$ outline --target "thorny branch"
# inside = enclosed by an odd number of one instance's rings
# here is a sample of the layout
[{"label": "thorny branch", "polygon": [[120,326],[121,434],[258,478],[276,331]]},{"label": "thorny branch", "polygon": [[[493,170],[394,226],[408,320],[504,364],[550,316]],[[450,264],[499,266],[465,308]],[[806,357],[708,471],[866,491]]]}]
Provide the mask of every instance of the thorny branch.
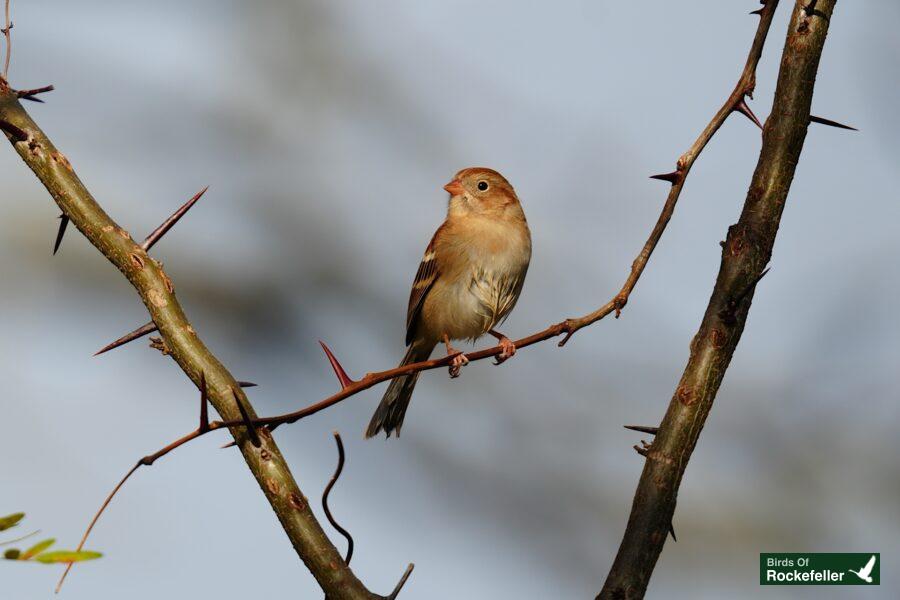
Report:
[{"label": "thorny branch", "polygon": [[[163,270],[162,265],[146,252],[154,240],[153,235],[140,245],[102,209],[78,177],[69,161],[54,145],[23,108],[20,101],[48,89],[18,92],[9,86],[5,75],[0,80],[0,128],[16,151],[50,193],[65,217],[57,237],[60,241],[65,224],[70,222],[127,278],[141,298],[172,357],[193,382],[207,391],[208,398],[224,421],[236,423],[231,432],[247,464],[279,519],[292,544],[329,599],[371,599],[382,598],[367,589],[349,568],[316,519],[275,442],[265,429],[248,434],[243,422],[257,418],[239,383],[203,343],[176,299],[174,284]],[[8,57],[11,25],[8,17],[5,33]],[[135,465],[133,471],[143,464],[152,464],[154,458],[149,457]],[[400,581],[409,576],[409,568]]]},{"label": "thorny branch", "polygon": [[[772,110],[763,130],[763,145],[738,223],[730,227],[722,249],[721,265],[709,303],[698,331],[691,344],[689,360],[652,443],[634,447],[646,458],[625,532],[614,562],[598,598],[603,599],[642,598],[666,540],[666,531],[671,525],[681,481],[711,407],[743,332],[756,286],[767,271],[780,221],[811,118],[810,109],[818,66],[835,0],[798,1],[790,18]],[[754,48],[760,46],[778,0],[767,0],[760,14],[765,29],[758,30]]]}]

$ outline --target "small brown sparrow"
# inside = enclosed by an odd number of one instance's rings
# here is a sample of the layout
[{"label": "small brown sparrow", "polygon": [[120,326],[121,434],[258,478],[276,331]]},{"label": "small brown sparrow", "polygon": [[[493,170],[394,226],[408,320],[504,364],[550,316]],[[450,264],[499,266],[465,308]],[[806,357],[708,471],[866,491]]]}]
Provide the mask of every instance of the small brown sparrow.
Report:
[{"label": "small brown sparrow", "polygon": [[[524,213],[514,190],[505,178],[494,170],[478,167],[461,170],[444,188],[450,195],[446,220],[435,232],[419,266],[411,292],[408,306],[406,342],[409,348],[400,366],[427,360],[438,343],[444,342],[448,355],[455,355],[450,366],[450,377],[456,377],[469,359],[450,346],[450,340],[476,339],[488,332],[497,338],[503,351],[498,357],[497,365],[515,354],[515,346],[508,338],[494,329],[507,317],[520,295],[531,256],[531,237]],[[398,436],[419,374],[415,373],[392,380],[366,431],[367,439],[383,430],[388,438],[394,431]]]}]

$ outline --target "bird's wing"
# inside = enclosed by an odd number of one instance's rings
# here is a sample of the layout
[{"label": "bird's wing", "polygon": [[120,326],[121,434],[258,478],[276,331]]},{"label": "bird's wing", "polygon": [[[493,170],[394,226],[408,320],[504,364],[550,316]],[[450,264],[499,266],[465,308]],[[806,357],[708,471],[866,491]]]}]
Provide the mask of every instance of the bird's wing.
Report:
[{"label": "bird's wing", "polygon": [[437,262],[435,252],[435,241],[443,225],[435,233],[430,242],[419,265],[411,291],[409,300],[406,326],[406,344],[409,345],[414,340],[417,318],[420,313],[427,294],[438,277]]},{"label": "bird's wing", "polygon": [[865,566],[861,571],[861,574],[864,574],[864,576],[869,576],[874,566],[877,557],[873,554]]}]

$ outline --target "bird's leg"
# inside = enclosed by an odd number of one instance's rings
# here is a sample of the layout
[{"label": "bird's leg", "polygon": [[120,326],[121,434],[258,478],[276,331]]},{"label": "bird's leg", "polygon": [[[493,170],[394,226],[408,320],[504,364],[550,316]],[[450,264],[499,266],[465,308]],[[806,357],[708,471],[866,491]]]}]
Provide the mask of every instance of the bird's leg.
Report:
[{"label": "bird's leg", "polygon": [[497,356],[494,364],[499,365],[516,354],[516,346],[510,339],[503,334],[492,329],[487,332],[497,339],[502,350],[502,352]]},{"label": "bird's leg", "polygon": [[451,378],[457,378],[460,374],[461,368],[469,363],[469,359],[465,355],[465,354],[453,348],[450,343],[449,336],[445,333],[443,337],[448,356],[454,355],[449,367],[449,373]]}]

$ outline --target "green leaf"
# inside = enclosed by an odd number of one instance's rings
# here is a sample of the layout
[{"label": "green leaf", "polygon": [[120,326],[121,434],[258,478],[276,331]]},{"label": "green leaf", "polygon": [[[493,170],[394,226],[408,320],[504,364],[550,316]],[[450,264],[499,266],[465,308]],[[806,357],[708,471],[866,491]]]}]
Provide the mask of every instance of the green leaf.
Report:
[{"label": "green leaf", "polygon": [[4,558],[10,560],[17,560],[20,555],[20,551],[17,549],[7,549],[4,554]]},{"label": "green leaf", "polygon": [[51,538],[39,542],[21,554],[20,560],[28,560],[46,550],[55,543],[55,539]]},{"label": "green leaf", "polygon": [[62,563],[75,562],[95,559],[99,558],[103,555],[99,552],[87,551],[56,551],[52,552],[48,552],[37,556],[33,559],[42,563]]},{"label": "green leaf", "polygon": [[20,512],[8,515],[0,518],[0,531],[8,529],[16,525],[20,521],[24,518],[25,514]]}]

